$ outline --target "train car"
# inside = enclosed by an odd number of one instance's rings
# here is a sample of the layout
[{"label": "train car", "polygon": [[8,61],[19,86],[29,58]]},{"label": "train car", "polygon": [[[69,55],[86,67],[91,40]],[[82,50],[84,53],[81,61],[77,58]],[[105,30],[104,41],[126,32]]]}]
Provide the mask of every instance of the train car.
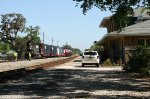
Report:
[{"label": "train car", "polygon": [[50,54],[51,52],[50,57],[56,57],[57,51],[57,47],[53,45],[50,45]]},{"label": "train car", "polygon": [[57,50],[56,57],[59,57],[60,55],[60,48],[61,47],[57,46]]},{"label": "train car", "polygon": [[39,46],[37,45],[32,45],[32,47],[31,54],[32,58],[40,58],[41,56],[40,57],[41,54],[39,52]]},{"label": "train car", "polygon": [[34,58],[42,58],[44,53],[43,48],[43,44],[41,43],[37,44],[32,44],[31,47],[31,51],[30,49],[31,53],[31,57]]},{"label": "train car", "polygon": [[34,58],[41,58],[56,57],[70,57],[72,55],[72,51],[68,49],[63,49],[62,47],[51,45],[46,44],[42,43],[38,43],[40,44],[36,44],[32,45],[32,47],[33,51],[32,51],[34,54]]},{"label": "train car", "polygon": [[68,49],[64,49],[64,51],[63,56],[66,57],[70,57],[72,55],[72,51]]},{"label": "train car", "polygon": [[47,57],[45,58],[50,57],[51,53],[51,49],[50,51],[51,47],[51,46],[47,44],[44,44],[43,57]]},{"label": "train car", "polygon": [[70,50],[68,50],[67,56],[70,57],[72,55],[72,51]]},{"label": "train car", "polygon": [[62,47],[61,46],[59,50],[60,50],[59,56],[62,57],[63,57],[64,51]]},{"label": "train car", "polygon": [[57,46],[52,45],[44,44],[45,48],[44,46],[44,55],[42,56],[47,57],[57,57],[59,52],[57,51],[59,51],[57,47]]},{"label": "train car", "polygon": [[44,58],[45,56],[45,58],[50,56],[50,46],[48,44],[40,43],[38,44],[32,44],[32,49],[31,54],[32,52],[32,58]]}]

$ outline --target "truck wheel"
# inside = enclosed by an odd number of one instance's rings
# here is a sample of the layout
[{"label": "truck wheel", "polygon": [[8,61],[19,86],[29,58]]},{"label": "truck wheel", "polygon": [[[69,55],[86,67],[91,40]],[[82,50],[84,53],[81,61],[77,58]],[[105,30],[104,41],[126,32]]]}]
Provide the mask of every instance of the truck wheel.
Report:
[{"label": "truck wheel", "polygon": [[82,62],[82,67],[84,67],[84,64]]},{"label": "truck wheel", "polygon": [[99,64],[96,64],[97,67],[99,67]]}]

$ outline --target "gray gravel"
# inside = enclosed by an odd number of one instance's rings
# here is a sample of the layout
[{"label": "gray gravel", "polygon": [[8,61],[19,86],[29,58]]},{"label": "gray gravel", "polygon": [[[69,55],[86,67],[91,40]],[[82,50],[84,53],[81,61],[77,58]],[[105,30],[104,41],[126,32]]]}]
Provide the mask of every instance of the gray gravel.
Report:
[{"label": "gray gravel", "polygon": [[27,60],[23,61],[19,61],[9,62],[0,63],[0,72],[8,71],[13,70],[24,68],[27,68],[32,66],[39,65],[41,64],[50,62],[63,59],[68,57],[60,57],[58,58],[51,58],[41,59],[37,59],[29,61]]},{"label": "gray gravel", "polygon": [[3,98],[19,98],[38,98],[57,99],[109,99],[149,99],[150,95],[150,80],[148,79],[136,79],[130,78],[123,72],[122,71],[121,67],[99,67],[93,66],[81,67],[80,57],[72,62],[63,64],[58,66],[54,68],[51,68],[26,75],[20,78],[8,81],[5,83],[0,83],[0,96]]}]

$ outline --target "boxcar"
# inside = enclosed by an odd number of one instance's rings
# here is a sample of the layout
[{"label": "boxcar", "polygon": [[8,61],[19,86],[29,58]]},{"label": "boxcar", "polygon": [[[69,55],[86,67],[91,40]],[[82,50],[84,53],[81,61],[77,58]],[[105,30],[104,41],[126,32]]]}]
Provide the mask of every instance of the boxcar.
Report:
[{"label": "boxcar", "polygon": [[72,51],[68,49],[62,49],[62,47],[51,45],[46,44],[42,43],[38,43],[40,44],[36,44],[32,45],[33,52],[34,54],[34,58],[41,58],[46,57],[44,58],[51,57],[68,57],[72,55]]},{"label": "boxcar", "polygon": [[46,44],[44,44],[44,52],[43,56],[46,57],[50,57],[50,45]]}]

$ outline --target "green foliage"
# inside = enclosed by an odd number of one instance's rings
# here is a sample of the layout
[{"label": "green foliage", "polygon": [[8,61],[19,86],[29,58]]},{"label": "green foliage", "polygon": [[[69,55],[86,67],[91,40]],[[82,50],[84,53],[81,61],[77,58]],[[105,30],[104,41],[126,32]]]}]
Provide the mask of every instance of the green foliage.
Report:
[{"label": "green foliage", "polygon": [[98,44],[95,40],[92,46],[91,44],[91,47],[89,49],[85,49],[85,51],[97,51],[99,53],[104,49],[100,46]]},{"label": "green foliage", "polygon": [[15,41],[16,45],[15,46],[15,50],[18,54],[18,57],[21,58],[21,55],[25,52],[27,48],[25,47],[27,47],[26,44],[28,40],[26,37],[22,37],[18,36]]},{"label": "green foliage", "polygon": [[40,42],[40,36],[39,38],[40,31],[40,27],[38,26],[32,27],[34,26],[28,26],[30,27],[26,27],[25,30],[25,31],[27,34],[26,38],[32,42],[30,43],[34,43],[35,44]]},{"label": "green foliage", "polygon": [[62,46],[63,49],[67,49],[72,50],[72,47],[69,45],[67,44]]},{"label": "green foliage", "polygon": [[8,43],[0,43],[0,52],[5,52],[10,51],[10,47]]},{"label": "green foliage", "polygon": [[77,48],[74,48],[73,47],[72,52],[75,56],[76,54],[80,55],[81,54],[81,50]]},{"label": "green foliage", "polygon": [[63,49],[67,49],[72,50],[72,54],[74,55],[78,54],[79,56],[81,54],[81,50],[77,48],[71,48],[73,47],[67,44],[62,46]]},{"label": "green foliage", "polygon": [[150,51],[149,47],[145,46],[138,46],[135,51],[132,52],[132,56],[129,61],[124,67],[124,70],[131,72],[140,73],[149,74],[150,76]]},{"label": "green foliage", "polygon": [[110,11],[114,14],[112,18],[113,22],[114,20],[116,24],[115,25],[117,30],[119,30],[119,31],[129,23],[129,17],[134,15],[133,9],[137,7],[140,7],[141,6],[147,9],[150,9],[150,1],[148,0],[72,0],[75,1],[77,6],[81,5],[80,6],[83,11],[83,14],[86,14],[87,11],[94,7],[96,7],[103,11],[109,10]]},{"label": "green foliage", "polygon": [[112,66],[111,60],[109,59],[105,59],[107,60],[103,62],[103,66]]},{"label": "green foliage", "polygon": [[83,51],[90,51],[90,49],[86,49]]},{"label": "green foliage", "polygon": [[1,20],[0,29],[1,27],[0,36],[1,39],[0,40],[6,43],[8,43],[12,45],[10,46],[15,46],[15,42],[14,42],[17,36],[18,32],[22,32],[25,26],[26,20],[23,16],[22,14],[12,13],[11,14],[7,14],[1,15]]},{"label": "green foliage", "polygon": [[[25,52],[26,48],[26,44],[29,40],[33,43],[35,44],[40,42],[40,36],[39,38],[40,31],[39,33],[40,28],[39,26],[33,27],[32,26],[28,27],[25,28],[26,19],[24,18],[22,14],[14,13],[10,13],[12,14],[7,14],[1,15],[0,32],[0,41],[4,43],[0,43],[0,51],[6,51],[6,52],[10,50],[10,49],[13,50],[18,53],[18,55],[19,59],[24,52]],[[24,32],[24,30],[26,34],[27,32],[27,35],[23,37],[20,37],[19,34],[20,33]]]}]

